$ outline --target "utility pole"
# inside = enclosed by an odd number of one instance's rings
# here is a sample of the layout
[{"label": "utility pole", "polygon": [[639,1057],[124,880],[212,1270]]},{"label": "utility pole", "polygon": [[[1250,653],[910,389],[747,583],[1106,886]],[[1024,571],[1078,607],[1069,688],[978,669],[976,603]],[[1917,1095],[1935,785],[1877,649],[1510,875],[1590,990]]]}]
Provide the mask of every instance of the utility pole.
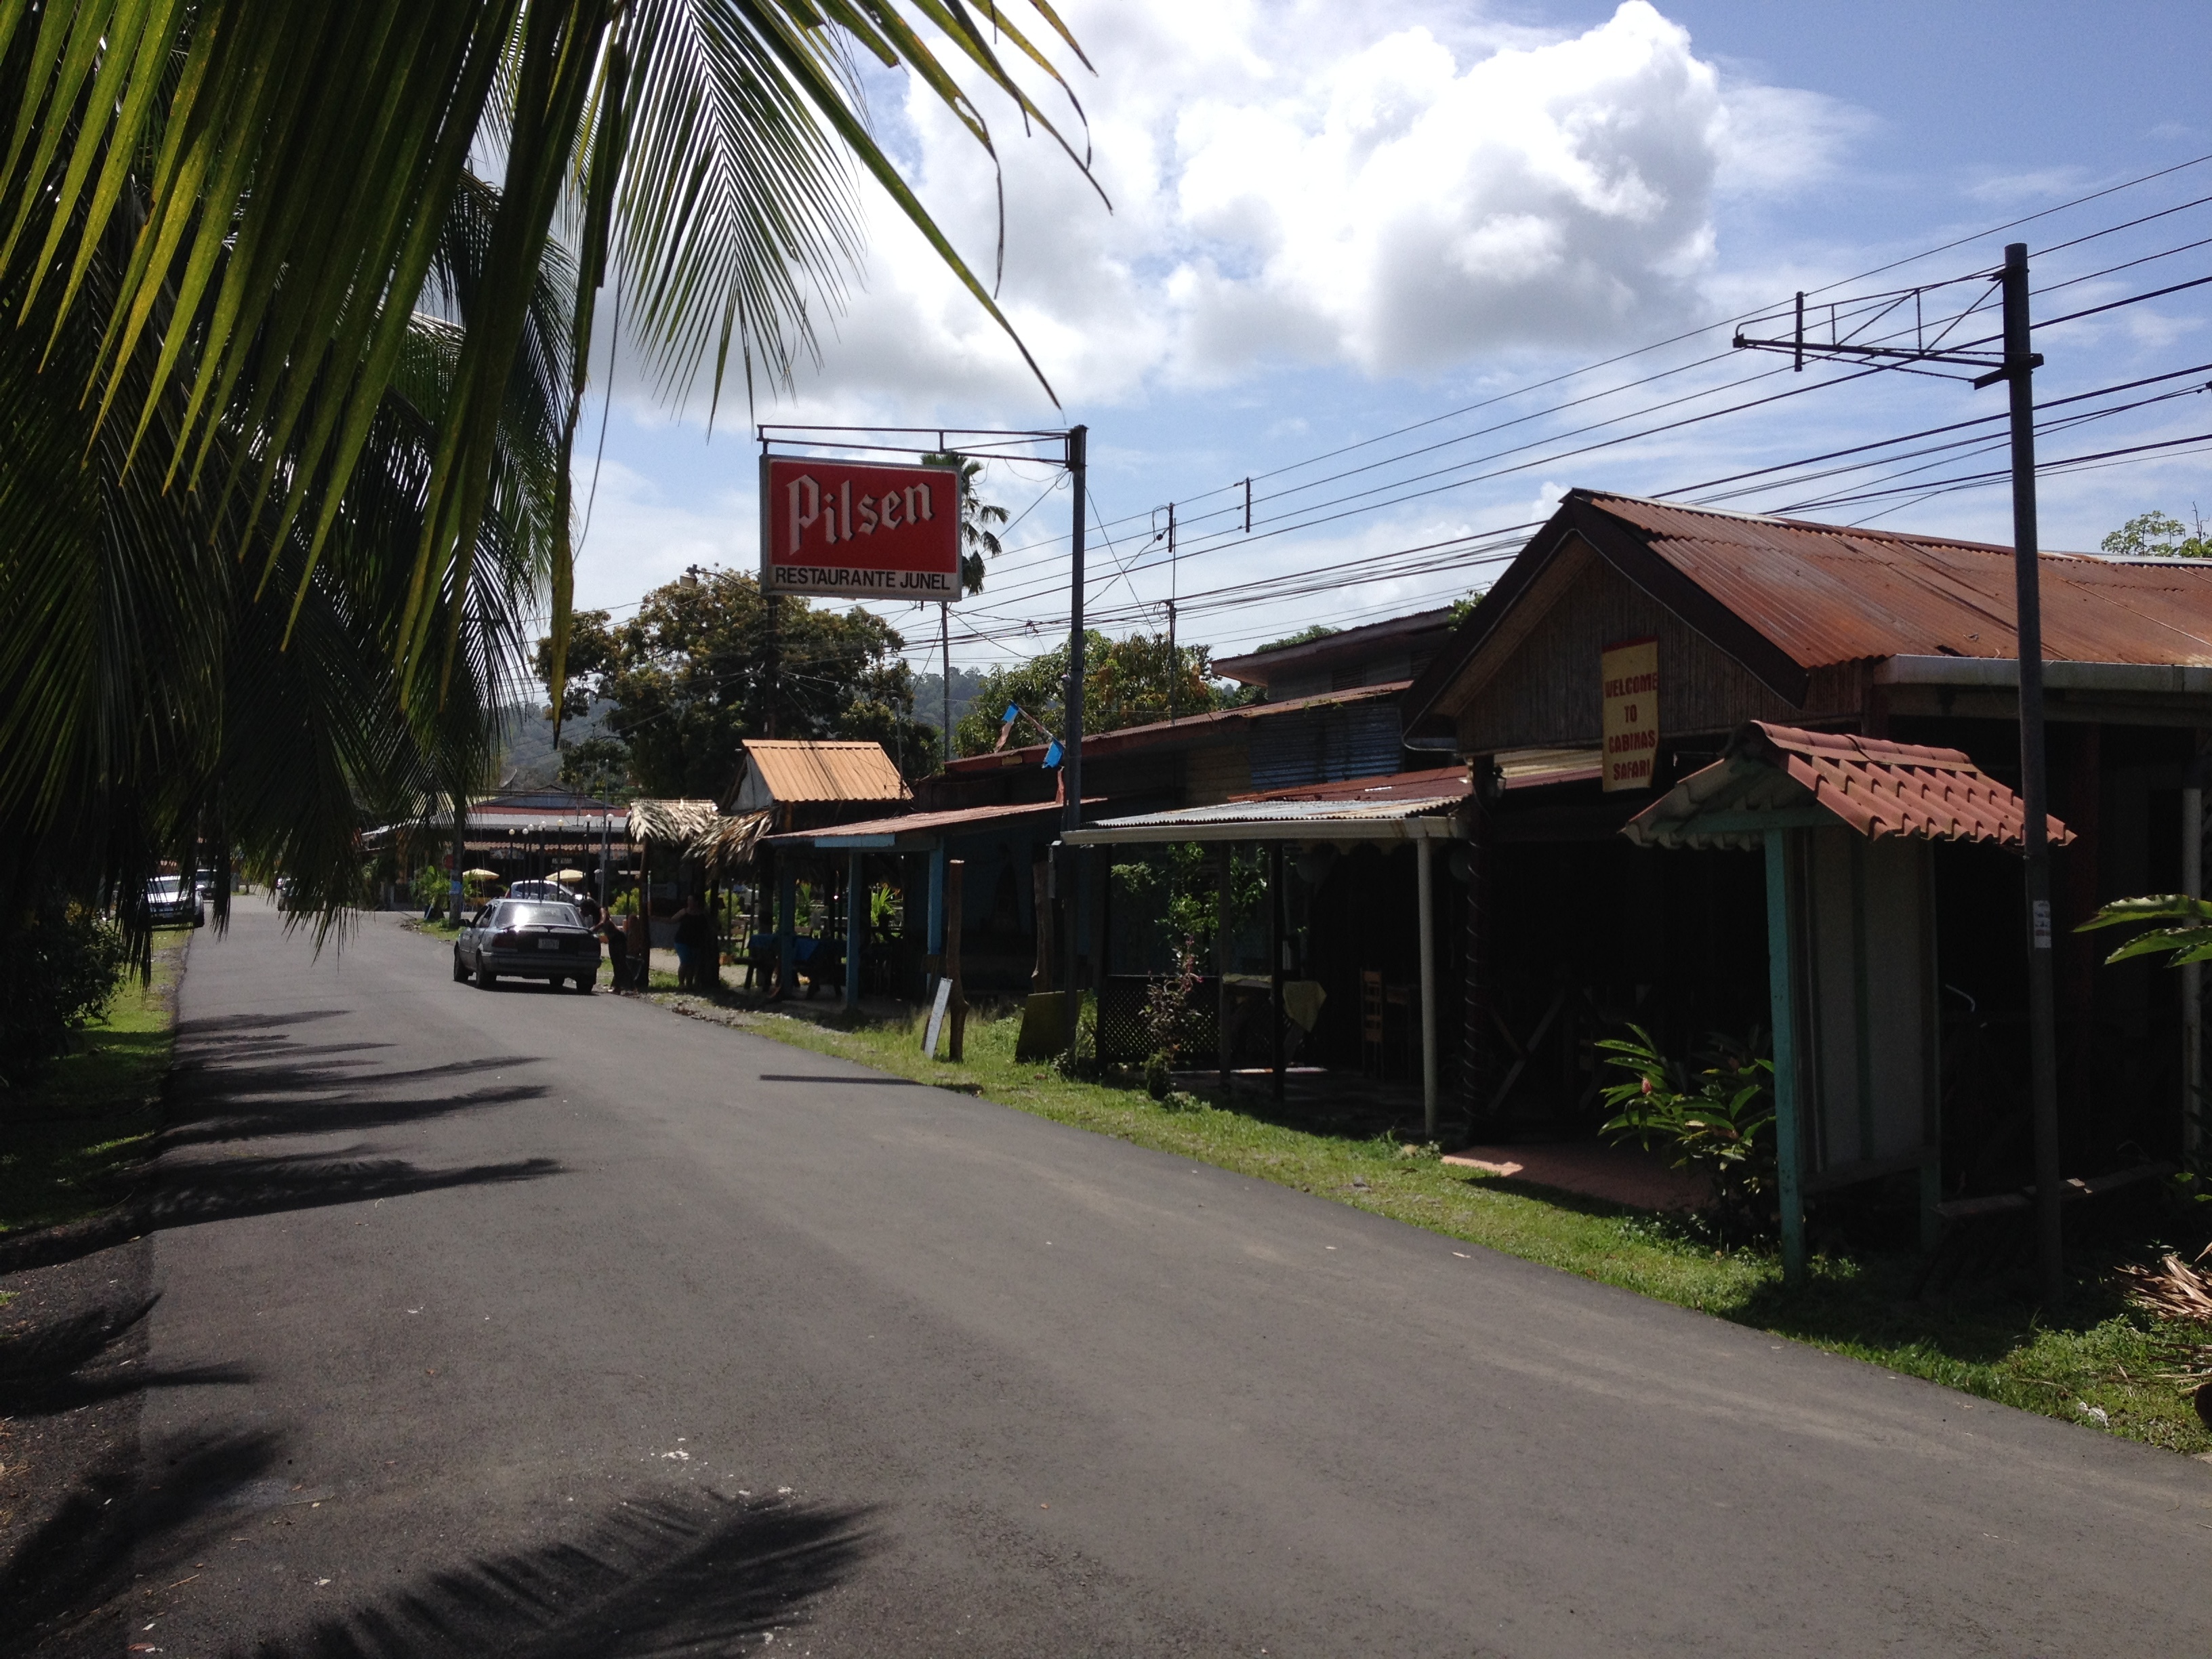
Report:
[{"label": "utility pole", "polygon": [[1167,540],[1170,562],[1170,595],[1167,606],[1168,626],[1169,714],[1170,724],[1178,718],[1180,664],[1176,643],[1176,505],[1171,501],[1168,506]]},{"label": "utility pole", "polygon": [[[1071,542],[1071,632],[1063,736],[1063,830],[1073,830],[1081,826],[1081,757],[1085,664],[1084,607],[1085,595],[1085,513],[1087,500],[1087,426],[1076,424],[1066,431],[1066,462],[1072,481],[1073,502]],[[1065,952],[1064,1024],[1070,1071],[1075,1067],[1081,998],[1078,980],[1079,951],[1076,895],[1076,865],[1072,848],[1064,858]]]},{"label": "utility pole", "polygon": [[1984,370],[1971,382],[1978,390],[2002,381],[2008,385],[2014,550],[2018,700],[2021,769],[2025,919],[2027,954],[2030,1102],[2036,1182],[2039,1281],[2045,1306],[2054,1304],[2063,1290],[2061,1150],[2057,1104],[2053,927],[2050,892],[2049,809],[2040,611],[2039,552],[2034,459],[2033,372],[2044,362],[2032,349],[2027,246],[2008,244],[1999,282],[2002,322],[2001,353],[1947,349],[1923,338],[1917,289],[1910,291],[1915,305],[1914,343],[1911,347],[1863,344],[1835,338],[1835,310],[1830,307],[1830,340],[1806,339],[1804,294],[1796,295],[1794,333],[1786,339],[1752,339],[1738,332],[1735,347],[1788,353],[1801,373],[1807,356],[1851,358],[1899,364],[1939,363]]},{"label": "utility pole", "polygon": [[2007,246],[2002,285],[2003,366],[1977,386],[2002,379],[2008,382],[2014,546],[2026,890],[2028,920],[2029,1039],[2040,1286],[2046,1308],[2056,1303],[2063,1289],[2062,1173],[2056,1086],[2054,969],[2047,827],[2048,792],[2039,599],[2039,550],[2034,459],[2033,370],[2042,361],[2031,351],[2027,246],[2019,242]]}]

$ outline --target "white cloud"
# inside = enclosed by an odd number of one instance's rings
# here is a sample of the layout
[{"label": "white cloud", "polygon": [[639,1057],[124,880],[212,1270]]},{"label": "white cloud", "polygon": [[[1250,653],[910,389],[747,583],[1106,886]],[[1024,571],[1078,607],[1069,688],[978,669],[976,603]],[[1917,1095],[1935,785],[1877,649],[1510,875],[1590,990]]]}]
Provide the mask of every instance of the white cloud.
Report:
[{"label": "white cloud", "polygon": [[[1606,23],[1574,36],[1407,21],[1403,9],[1230,0],[1098,0],[1066,9],[1099,75],[1078,79],[1108,213],[1050,141],[998,119],[1007,218],[1003,303],[1065,401],[1131,401],[1155,386],[1218,385],[1284,362],[1347,367],[1371,378],[1440,373],[1482,354],[1599,345],[1664,328],[1705,304],[1717,195],[1784,194],[1817,176],[1857,128],[1851,111],[1814,94],[1729,81],[1694,52],[1688,33],[1643,0],[1628,0]],[[810,411],[1046,407],[1006,338],[886,202],[870,198],[867,267],[802,394]],[[886,128],[897,150],[917,156],[919,191],[988,282],[998,231],[992,167],[972,140],[926,90],[913,89]]]}]

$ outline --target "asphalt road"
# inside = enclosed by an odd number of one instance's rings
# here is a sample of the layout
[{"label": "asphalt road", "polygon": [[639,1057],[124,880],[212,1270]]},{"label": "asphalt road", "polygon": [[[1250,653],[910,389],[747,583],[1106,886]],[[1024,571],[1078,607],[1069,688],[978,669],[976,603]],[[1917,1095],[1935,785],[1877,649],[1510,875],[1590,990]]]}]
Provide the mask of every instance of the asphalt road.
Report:
[{"label": "asphalt road", "polygon": [[829,1654],[2184,1655],[2212,1650],[2212,1468],[1984,1403],[1275,1188],[616,999],[453,985],[440,948],[380,917],[321,957],[250,900],[228,937],[196,942],[185,988],[180,1121],[153,1251],[143,1525],[130,1642],[168,1655],[807,1651]]}]

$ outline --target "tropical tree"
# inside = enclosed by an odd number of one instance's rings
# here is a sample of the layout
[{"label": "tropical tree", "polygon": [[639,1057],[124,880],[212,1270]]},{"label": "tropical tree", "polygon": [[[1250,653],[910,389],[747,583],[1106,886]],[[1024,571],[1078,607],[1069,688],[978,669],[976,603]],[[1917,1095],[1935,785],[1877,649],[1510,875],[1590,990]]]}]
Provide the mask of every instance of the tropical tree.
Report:
[{"label": "tropical tree", "polygon": [[[27,282],[0,280],[0,303],[26,323],[0,331],[0,399],[18,440],[0,473],[0,521],[23,532],[0,541],[0,602],[44,625],[0,632],[0,884],[9,927],[74,893],[113,892],[141,949],[140,882],[156,858],[190,862],[199,843],[290,874],[301,901],[331,921],[357,893],[362,817],[410,814],[428,793],[474,784],[491,763],[494,713],[521,682],[524,615],[544,585],[555,497],[556,418],[565,366],[567,266],[549,259],[523,307],[527,344],[501,406],[486,503],[459,579],[428,597],[428,612],[453,647],[441,696],[404,707],[394,648],[439,434],[447,422],[461,343],[484,298],[484,258],[499,193],[473,180],[453,196],[430,253],[422,311],[402,331],[391,375],[319,553],[298,521],[275,533],[229,493],[168,487],[151,465],[132,465],[125,430],[100,421],[76,395],[102,346],[93,313],[25,296]],[[215,465],[237,471],[266,434],[221,430],[210,452]],[[86,269],[88,286],[112,286],[129,246],[110,238]],[[173,390],[155,406],[163,421],[180,419],[181,394]],[[155,341],[134,347],[131,371],[149,374]]]},{"label": "tropical tree", "polygon": [[[1228,690],[1211,678],[1211,651],[1204,646],[1170,646],[1165,634],[1138,634],[1116,641],[1095,629],[1085,631],[1085,723],[1086,732],[1104,732],[1167,720],[1172,711],[1180,716],[1204,714],[1224,706]],[[1063,732],[1069,652],[1063,643],[1036,657],[987,673],[967,712],[955,722],[955,752],[963,756],[986,753],[999,745],[1006,708],[1014,706],[1054,735]],[[1011,746],[1039,742],[1036,727],[1024,724],[1006,738]]]},{"label": "tropical tree", "polygon": [[1003,550],[993,526],[1006,525],[1009,517],[1005,508],[980,500],[975,483],[982,469],[982,462],[952,451],[928,453],[921,458],[925,464],[957,467],[959,478],[962,591],[969,595],[980,594],[983,588],[987,558],[995,558]]},{"label": "tropical tree", "polygon": [[[865,173],[888,192],[993,317],[1006,320],[868,132],[855,54],[908,69],[989,149],[992,132],[954,68],[1055,139],[1060,132],[1012,76],[1011,58],[1060,82],[1048,53],[1002,13],[923,0],[377,0],[331,8],[260,0],[0,0],[0,108],[15,110],[0,178],[0,413],[9,438],[0,486],[0,594],[21,625],[0,653],[0,813],[13,882],[127,880],[189,827],[228,846],[249,820],[270,826],[268,852],[337,905],[352,852],[340,821],[429,782],[464,783],[488,742],[495,684],[519,658],[518,619],[540,589],[550,601],[550,674],[559,708],[571,609],[569,460],[588,376],[599,289],[617,281],[622,336],[669,398],[789,383],[860,249],[855,186]],[[1076,50],[1047,5],[1042,40]],[[496,190],[471,171],[481,157],[495,164]]]},{"label": "tropical tree", "polygon": [[[571,718],[599,702],[605,705],[601,730],[621,748],[629,778],[647,794],[711,799],[726,796],[733,781],[741,741],[757,737],[866,739],[880,741],[909,777],[934,770],[940,749],[938,732],[915,720],[914,686],[901,638],[883,619],[857,607],[841,612],[782,597],[776,602],[773,650],[768,605],[751,574],[693,568],[674,582],[647,593],[635,617],[617,626],[603,611],[576,617],[563,693]],[[551,641],[543,639],[534,659],[542,679],[551,676]]]},{"label": "tropical tree", "polygon": [[2212,540],[2201,517],[2197,518],[2193,534],[2188,526],[2162,512],[2153,510],[2130,519],[2120,529],[2103,538],[2102,551],[2118,556],[2212,557]]}]

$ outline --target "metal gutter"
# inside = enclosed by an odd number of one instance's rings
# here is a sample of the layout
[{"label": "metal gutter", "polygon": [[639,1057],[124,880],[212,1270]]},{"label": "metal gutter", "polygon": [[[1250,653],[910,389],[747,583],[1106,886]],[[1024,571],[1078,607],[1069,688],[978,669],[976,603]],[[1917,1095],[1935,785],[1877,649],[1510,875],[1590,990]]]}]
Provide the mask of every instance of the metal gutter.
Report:
[{"label": "metal gutter", "polygon": [[[2212,696],[2212,666],[2055,660],[2044,663],[2044,684],[2050,690],[2123,695]],[[2013,690],[2018,687],[2018,661],[2010,658],[1969,658],[1940,655],[1894,655],[1875,665],[1871,676],[1874,684]]]}]

